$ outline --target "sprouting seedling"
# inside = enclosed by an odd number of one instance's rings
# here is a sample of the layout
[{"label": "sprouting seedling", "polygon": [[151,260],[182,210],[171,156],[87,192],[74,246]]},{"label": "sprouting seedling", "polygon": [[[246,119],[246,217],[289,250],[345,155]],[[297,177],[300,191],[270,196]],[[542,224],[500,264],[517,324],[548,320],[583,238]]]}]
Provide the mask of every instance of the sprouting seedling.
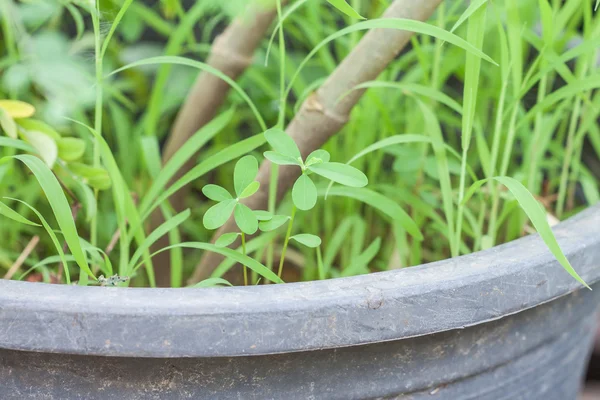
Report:
[{"label": "sprouting seedling", "polygon": [[[266,226],[275,229],[283,224],[289,219],[288,227],[285,238],[279,264],[278,276],[281,277],[287,246],[291,236],[294,219],[297,209],[305,211],[311,210],[316,205],[317,199],[317,188],[310,175],[314,173],[343,185],[353,187],[364,187],[369,183],[365,174],[359,170],[349,165],[330,161],[330,155],[327,151],[319,149],[313,152],[304,160],[298,147],[292,138],[281,129],[273,128],[265,132],[266,139],[273,149],[264,153],[265,158],[278,165],[287,165],[298,166],[302,172],[300,176],[295,182],[292,189],[292,197],[293,205],[290,217],[274,216],[269,222],[261,223],[261,227]],[[319,247],[320,239],[313,235],[304,234],[294,236],[295,240],[306,245],[318,242],[314,247]]]},{"label": "sprouting seedling", "polygon": [[98,283],[102,286],[116,286],[120,283],[125,282],[129,280],[129,277],[125,276],[120,276],[116,274],[108,278],[105,278],[104,275],[100,275],[97,279]]},{"label": "sprouting seedling", "polygon": [[[210,184],[203,187],[202,191],[209,199],[219,202],[204,213],[203,222],[204,227],[211,230],[219,228],[224,225],[233,213],[235,222],[240,232],[225,233],[216,241],[215,246],[226,247],[231,244],[241,235],[243,255],[246,255],[246,235],[253,235],[258,229],[258,221],[270,218],[265,212],[254,211],[239,201],[251,196],[257,192],[260,186],[259,182],[255,180],[258,172],[258,163],[255,157],[247,155],[241,158],[236,164],[234,170],[234,183],[235,197],[226,189],[218,185]],[[247,269],[245,265],[243,269],[245,286],[248,284]]]}]

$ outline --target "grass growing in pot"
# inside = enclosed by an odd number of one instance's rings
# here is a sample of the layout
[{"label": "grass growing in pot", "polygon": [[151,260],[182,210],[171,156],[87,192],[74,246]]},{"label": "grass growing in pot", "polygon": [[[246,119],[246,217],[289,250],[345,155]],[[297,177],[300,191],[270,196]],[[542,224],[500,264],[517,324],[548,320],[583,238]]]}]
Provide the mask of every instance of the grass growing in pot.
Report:
[{"label": "grass growing in pot", "polygon": [[[243,31],[244,14],[257,12],[253,7],[221,7],[218,1],[197,2],[186,10],[178,0],[157,8],[134,2],[49,2],[48,19],[11,0],[0,6],[3,39],[0,45],[0,221],[0,268],[4,277],[82,284],[153,286],[166,274],[173,287],[246,284],[335,278],[416,265],[485,249],[536,231],[568,274],[586,286],[560,248],[550,226],[600,200],[598,188],[600,141],[599,13],[579,0],[559,1],[442,2],[427,22],[397,17],[393,2],[383,19],[385,4],[371,1],[261,1],[260,10],[274,15],[273,32],[258,44],[255,60],[222,51],[241,37],[215,40],[212,57],[206,57],[212,39],[225,23]],[[415,33],[408,46],[385,66],[375,56],[348,67],[343,59],[370,50],[359,44],[369,30]],[[214,95],[214,117],[182,140],[180,131],[167,132],[192,86],[186,105]],[[214,77],[233,91],[226,97],[221,86],[208,86],[204,94],[191,84],[197,72]],[[339,134],[327,134],[325,123],[299,133],[297,125],[315,116],[339,125]],[[355,70],[383,69],[375,79],[353,80]],[[167,134],[170,152],[168,159],[161,155]],[[159,38],[145,44],[144,31]],[[209,253],[221,254],[222,258],[207,259]]]}]

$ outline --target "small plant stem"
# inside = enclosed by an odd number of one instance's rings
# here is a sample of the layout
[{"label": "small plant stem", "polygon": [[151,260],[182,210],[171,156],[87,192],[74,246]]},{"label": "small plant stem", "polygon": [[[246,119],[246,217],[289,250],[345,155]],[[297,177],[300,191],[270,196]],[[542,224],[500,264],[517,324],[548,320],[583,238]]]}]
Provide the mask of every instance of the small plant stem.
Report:
[{"label": "small plant stem", "polygon": [[[103,76],[102,65],[102,46],[100,30],[100,23],[99,19],[100,15],[99,2],[96,2],[95,8],[92,12],[92,19],[95,39],[95,43],[96,95],[94,128],[97,133],[101,135],[102,129],[102,102],[103,98],[102,83]],[[98,220],[96,212],[90,223],[90,243],[94,246],[96,246],[98,240],[97,233]],[[100,164],[100,149],[98,140],[94,140],[93,155],[93,163],[94,167],[98,167]],[[98,190],[94,189],[94,194],[97,202],[98,198]]]},{"label": "small plant stem", "polygon": [[464,147],[462,152],[461,163],[458,204],[457,211],[457,221],[455,243],[454,247],[456,254],[453,254],[453,257],[460,255],[460,245],[462,233],[462,227],[464,207],[463,202],[464,197],[465,193],[466,177],[467,153],[469,147]]},{"label": "small plant stem", "polygon": [[17,49],[16,42],[14,38],[13,33],[11,26],[12,6],[13,8],[12,2],[3,1],[0,9],[2,13],[3,18],[2,25],[7,51],[9,58],[17,58]]},{"label": "small plant stem", "polygon": [[[518,102],[514,107],[508,127],[508,135],[507,142],[505,146],[505,153],[499,175],[505,176],[507,172],[510,159],[510,154],[512,149],[512,145],[516,131],[516,118],[518,114]],[[491,239],[491,245],[494,245],[496,240],[496,228],[500,198],[500,194],[497,185],[493,185],[492,198],[493,196],[492,206],[488,231],[488,235]]]},{"label": "small plant stem", "polygon": [[[244,232],[241,233],[242,248],[242,252],[245,257],[246,254],[246,240]],[[243,271],[244,285],[247,286],[248,286],[248,274],[246,265],[243,265]]]},{"label": "small plant stem", "polygon": [[[536,174],[538,171],[537,165],[539,160],[543,154],[539,151],[538,144],[541,139],[543,124],[543,112],[539,111],[535,117],[534,134],[530,144],[529,157],[529,172],[527,180],[527,186],[530,192],[535,192],[537,184],[536,179]],[[537,97],[537,103],[541,103],[545,96],[547,85],[547,75],[544,75],[540,81]]]},{"label": "small plant stem", "polygon": [[280,70],[279,72],[280,76],[280,102],[278,118],[278,127],[283,128],[285,124],[286,98],[285,75],[285,58],[286,54],[285,45],[285,41],[283,29],[282,14],[282,9],[281,0],[276,0],[277,13],[280,24],[278,35],[279,41],[279,55],[280,60],[279,64]]},{"label": "small plant stem", "polygon": [[318,279],[321,280],[327,279],[326,278],[325,270],[322,259],[321,246],[318,246],[316,250],[317,256],[318,275]]},{"label": "small plant stem", "polygon": [[[286,103],[285,94],[285,43],[283,31],[282,14],[282,9],[281,0],[276,0],[276,4],[278,20],[280,23],[279,34],[280,76],[280,101],[277,127],[284,130],[285,118],[285,107]],[[277,165],[272,164],[269,182],[268,205],[268,210],[271,214],[275,214],[276,209],[278,176],[279,169]],[[268,243],[266,258],[266,263],[269,270],[273,270],[274,252],[274,240]],[[265,279],[265,284],[269,284],[269,281]]]},{"label": "small plant stem", "polygon": [[293,206],[288,227],[285,238],[282,251],[281,253],[278,272],[278,276],[280,279],[282,275],[284,262],[288,244],[291,234],[294,220],[296,212],[296,206]]},{"label": "small plant stem", "polygon": [[559,188],[556,209],[556,214],[559,219],[561,218],[564,211],[569,173],[569,169],[571,166],[571,162],[573,157],[573,153],[575,149],[575,134],[577,125],[581,111],[581,98],[577,98],[570,119],[564,159],[561,171]]}]

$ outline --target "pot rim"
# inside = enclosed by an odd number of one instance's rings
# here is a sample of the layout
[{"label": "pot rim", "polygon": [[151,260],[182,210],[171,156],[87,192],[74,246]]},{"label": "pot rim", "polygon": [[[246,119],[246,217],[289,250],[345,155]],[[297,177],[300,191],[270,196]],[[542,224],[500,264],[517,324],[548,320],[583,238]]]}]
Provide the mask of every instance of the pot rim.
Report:
[{"label": "pot rim", "polygon": [[[576,291],[582,288],[556,261],[539,236],[535,234],[480,252],[414,267],[331,280],[245,287],[192,289],[87,287],[0,280],[0,348],[59,353],[136,357],[217,357],[270,354],[353,346],[408,338],[468,327],[511,315]],[[600,279],[600,203],[557,225],[554,232],[564,252],[583,279],[591,285]]]}]

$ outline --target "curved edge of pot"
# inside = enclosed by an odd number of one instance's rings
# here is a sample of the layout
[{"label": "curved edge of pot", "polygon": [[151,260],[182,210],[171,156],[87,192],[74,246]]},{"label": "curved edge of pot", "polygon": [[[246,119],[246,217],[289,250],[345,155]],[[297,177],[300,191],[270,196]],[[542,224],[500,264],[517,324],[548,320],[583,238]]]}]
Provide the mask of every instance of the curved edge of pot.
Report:
[{"label": "curved edge of pot", "polygon": [[[247,287],[192,289],[160,289],[85,287],[9,281],[0,281],[0,348],[57,353],[131,357],[221,357],[270,354],[351,346],[402,339],[477,325],[528,309],[581,289],[554,258],[538,235],[531,235],[488,250],[425,265],[359,276],[321,281]],[[579,274],[590,285],[600,280],[600,205],[595,205],[555,227],[554,232],[563,250]]]}]

